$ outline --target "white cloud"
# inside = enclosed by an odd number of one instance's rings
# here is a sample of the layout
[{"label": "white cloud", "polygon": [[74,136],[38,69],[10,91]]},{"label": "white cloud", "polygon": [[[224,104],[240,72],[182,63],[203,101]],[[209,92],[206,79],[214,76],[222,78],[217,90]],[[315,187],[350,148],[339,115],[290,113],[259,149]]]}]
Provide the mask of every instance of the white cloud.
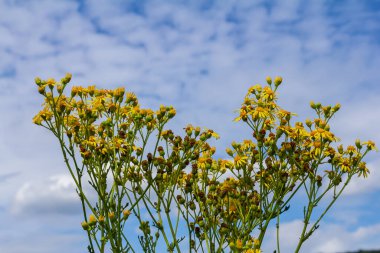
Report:
[{"label": "white cloud", "polygon": [[40,214],[38,215],[57,214],[71,214],[80,212],[80,204],[78,196],[75,191],[75,186],[71,177],[66,175],[55,175],[46,180],[38,182],[27,182],[23,184],[16,194],[14,200],[11,211],[15,214],[21,215]]},{"label": "white cloud", "polygon": [[[365,8],[361,2],[352,1],[344,5],[332,5],[326,1],[315,1],[307,5],[294,1],[275,1],[273,5],[260,1],[240,1],[236,3],[218,2],[208,7],[200,7],[203,3],[181,4],[173,2],[149,1],[145,4],[141,4],[142,14],[129,11],[132,7],[121,1],[116,1],[111,4],[106,1],[59,1],[0,1],[0,74],[0,113],[2,120],[0,127],[0,161],[1,175],[18,174],[2,182],[0,189],[5,197],[0,200],[0,206],[7,206],[16,195],[13,211],[22,209],[60,211],[65,210],[58,202],[73,206],[79,203],[72,187],[64,179],[53,178],[65,170],[57,144],[52,136],[42,129],[31,125],[31,117],[39,110],[42,100],[36,92],[33,80],[36,75],[60,78],[67,71],[74,73],[73,84],[87,85],[92,84],[110,88],[122,85],[137,93],[143,105],[156,107],[160,104],[173,104],[178,110],[178,115],[170,125],[177,131],[189,123],[215,129],[222,137],[216,144],[222,157],[230,141],[251,136],[247,127],[232,122],[234,110],[238,108],[248,87],[257,82],[263,83],[265,75],[284,75],[284,85],[280,89],[280,105],[300,114],[301,119],[312,111],[307,108],[309,99],[334,104],[339,101],[342,105],[342,110],[332,122],[332,127],[343,140],[345,144],[353,142],[355,138],[370,139],[380,143],[378,128],[380,118],[376,110],[379,106],[379,90],[376,85],[380,80],[378,71],[380,60],[373,56],[378,55],[376,11]],[[355,180],[347,192],[351,196],[361,196],[378,190],[378,161],[369,155],[372,173],[365,182]],[[339,241],[330,241],[331,245],[339,245]],[[6,248],[7,252],[12,252],[13,245]]]},{"label": "white cloud", "polygon": [[[343,226],[339,225],[322,223],[320,226],[303,245],[300,252],[321,253],[328,253],[345,252],[360,249],[373,249],[379,246],[375,238],[379,238],[380,234],[380,223],[364,226],[360,226],[354,230],[349,230]],[[304,223],[300,220],[296,220],[280,224],[280,238],[281,252],[288,253],[294,252],[299,240],[299,237]],[[275,228],[271,228],[268,232],[266,239],[264,239],[263,248],[263,252],[272,252],[276,246],[276,232]]]}]

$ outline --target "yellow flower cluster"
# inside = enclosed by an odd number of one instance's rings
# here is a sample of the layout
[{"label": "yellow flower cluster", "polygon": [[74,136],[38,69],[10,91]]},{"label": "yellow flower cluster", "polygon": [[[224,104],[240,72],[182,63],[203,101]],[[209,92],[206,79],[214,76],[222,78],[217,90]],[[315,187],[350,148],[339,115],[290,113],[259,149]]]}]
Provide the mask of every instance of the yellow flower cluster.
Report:
[{"label": "yellow flower cluster", "polygon": [[[329,121],[339,109],[341,105],[327,106],[312,102],[310,106],[318,114],[316,119],[292,123],[292,118],[295,114],[281,108],[277,105],[277,89],[282,83],[282,77],[267,78],[267,86],[255,85],[249,89],[235,121],[244,121],[252,129],[252,138],[233,143],[226,151],[230,159],[214,158],[216,149],[207,143],[211,138],[218,139],[219,135],[212,130],[188,125],[184,128],[184,136],[176,135],[171,129],[164,129],[165,124],[177,114],[172,106],[161,106],[156,111],[140,107],[136,94],[125,92],[125,88],[107,89],[97,89],[95,85],[87,87],[74,86],[69,94],[65,94],[65,89],[72,77],[69,73],[59,82],[51,78],[44,80],[36,78],[39,93],[45,98],[42,110],[33,118],[33,122],[50,130],[59,139],[67,166],[72,169],[66,157],[70,155],[78,173],[75,181],[80,190],[80,179],[87,171],[91,184],[99,195],[100,202],[91,207],[92,213],[81,226],[90,233],[99,229],[106,233],[114,233],[116,225],[121,227],[132,213],[137,216],[142,231],[148,239],[151,233],[149,222],[143,221],[139,215],[140,201],[145,208],[153,208],[155,212],[149,212],[159,233],[163,231],[161,212],[169,216],[172,199],[176,203],[179,211],[188,224],[190,245],[206,245],[213,250],[218,245],[228,245],[233,252],[258,253],[269,222],[288,209],[287,205],[300,186],[309,187],[307,196],[314,196],[312,207],[321,199],[316,198],[318,191],[334,189],[334,195],[339,185],[343,189],[353,175],[367,177],[369,170],[362,158],[370,151],[377,149],[373,141],[362,142],[358,140],[345,148],[334,144],[340,140],[330,131]],[[250,235],[259,228],[259,236],[256,240]],[[330,169],[320,171],[321,165],[331,165]],[[114,181],[111,187],[107,185],[110,175]],[[151,153],[146,149],[153,143],[154,148]],[[82,167],[76,157],[77,153],[81,156]],[[148,139],[156,134],[157,139],[153,142]],[[125,198],[131,204],[128,209]],[[83,193],[79,192],[84,204]]]},{"label": "yellow flower cluster", "polygon": [[260,245],[260,241],[259,240],[252,237],[250,238],[244,242],[244,241],[240,239],[230,242],[229,246],[233,251],[234,252],[253,253],[259,253],[263,252],[259,249],[256,248]]}]

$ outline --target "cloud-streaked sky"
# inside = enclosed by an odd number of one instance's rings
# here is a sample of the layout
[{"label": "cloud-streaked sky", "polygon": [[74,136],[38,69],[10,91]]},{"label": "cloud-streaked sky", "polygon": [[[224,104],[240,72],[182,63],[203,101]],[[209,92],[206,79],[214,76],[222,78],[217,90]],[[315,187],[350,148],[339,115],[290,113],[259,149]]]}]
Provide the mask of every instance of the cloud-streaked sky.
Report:
[{"label": "cloud-streaked sky", "polygon": [[[123,86],[137,94],[143,106],[157,108],[160,104],[173,105],[178,111],[170,126],[178,131],[189,123],[213,129],[222,136],[216,143],[219,156],[223,156],[224,149],[233,141],[250,137],[248,127],[232,121],[246,91],[251,85],[264,82],[267,75],[281,75],[285,80],[279,91],[280,105],[298,114],[300,120],[314,116],[308,105],[310,100],[331,104],[340,103],[342,108],[331,123],[332,129],[346,146],[357,138],[364,140],[371,139],[380,144],[380,2],[375,0],[309,1],[292,0],[212,1],[146,1],[98,0],[94,1],[32,0],[0,0],[0,249],[1,253],[59,253],[68,252],[77,253],[85,251],[86,237],[80,226],[81,218],[80,204],[63,162],[57,142],[49,132],[32,124],[31,120],[41,107],[42,100],[33,82],[35,76],[62,78],[67,71],[73,74],[72,84],[87,86],[93,84],[106,88]],[[311,240],[305,244],[304,252],[335,252],[349,250],[380,248],[380,163],[379,152],[366,157],[372,172],[367,180],[356,180],[333,209]],[[292,216],[283,223],[284,240],[284,253],[291,252],[297,239],[300,220]],[[275,238],[269,234],[266,250]]]}]

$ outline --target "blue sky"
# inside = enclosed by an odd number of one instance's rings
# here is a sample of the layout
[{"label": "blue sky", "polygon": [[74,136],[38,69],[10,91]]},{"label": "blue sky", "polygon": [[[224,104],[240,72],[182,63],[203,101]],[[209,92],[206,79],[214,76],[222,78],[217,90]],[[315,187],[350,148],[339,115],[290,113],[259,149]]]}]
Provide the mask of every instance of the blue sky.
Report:
[{"label": "blue sky", "polygon": [[[284,83],[279,92],[281,106],[299,114],[300,120],[313,116],[308,104],[312,100],[328,104],[341,103],[342,108],[331,123],[332,129],[345,145],[353,143],[356,138],[373,140],[380,144],[380,71],[380,1],[321,1],[280,0],[274,1],[89,1],[34,1],[0,0],[0,252],[15,253],[84,252],[86,240],[80,227],[81,217],[80,206],[54,137],[42,128],[32,125],[31,118],[39,110],[42,101],[33,82],[35,76],[61,78],[67,71],[73,74],[72,84],[85,86],[92,84],[109,88],[123,86],[137,94],[143,106],[156,108],[161,104],[170,104],[177,108],[177,115],[170,126],[178,131],[189,123],[213,129],[222,136],[216,144],[219,156],[223,156],[223,151],[232,141],[250,137],[249,129],[242,124],[232,122],[248,87],[256,83],[264,83],[266,75],[283,75]],[[349,250],[380,248],[380,189],[379,152],[366,157],[372,173],[367,180],[355,180],[310,241],[305,244],[304,252],[335,252]],[[290,214],[283,222],[284,252],[292,252],[300,223],[299,217]],[[269,253],[274,239],[270,231],[265,247]]]}]

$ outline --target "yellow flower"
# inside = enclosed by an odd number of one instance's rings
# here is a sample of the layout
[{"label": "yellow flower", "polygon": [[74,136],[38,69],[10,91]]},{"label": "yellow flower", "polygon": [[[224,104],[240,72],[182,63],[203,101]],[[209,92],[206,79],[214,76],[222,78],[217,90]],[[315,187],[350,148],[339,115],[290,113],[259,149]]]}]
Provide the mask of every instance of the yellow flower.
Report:
[{"label": "yellow flower", "polygon": [[342,172],[348,172],[352,169],[350,167],[351,165],[351,164],[348,158],[341,158],[338,163],[338,165],[340,168]]},{"label": "yellow flower", "polygon": [[368,176],[369,172],[369,171],[368,167],[367,167],[365,162],[360,162],[358,169],[359,169],[359,173],[358,171],[359,176],[363,176],[365,178]]},{"label": "yellow flower", "polygon": [[219,139],[220,138],[219,134],[215,133],[217,132],[212,131],[211,136],[215,138],[215,139]]},{"label": "yellow flower", "polygon": [[141,111],[139,106],[136,106],[132,108],[131,112],[133,116],[135,116],[140,115]]},{"label": "yellow flower", "polygon": [[239,117],[235,118],[234,121],[236,122],[242,120],[244,120],[244,122],[247,118],[247,113],[246,108],[243,108],[239,110],[240,112],[240,113]]},{"label": "yellow flower", "polygon": [[89,217],[89,223],[88,221],[89,225],[91,225],[96,224],[97,220],[95,216],[96,215],[91,214]]},{"label": "yellow flower", "polygon": [[290,137],[295,138],[300,137],[302,137],[300,138],[309,136],[309,134],[304,128],[303,124],[300,122],[298,122],[296,123],[294,128],[292,128],[291,132]]},{"label": "yellow flower", "polygon": [[95,148],[97,146],[97,142],[95,136],[90,136],[88,140],[84,140],[83,143],[83,144],[87,145],[92,148]]},{"label": "yellow flower", "polygon": [[123,212],[123,216],[126,220],[128,218],[131,213],[131,211],[127,209],[126,208]]},{"label": "yellow flower", "polygon": [[108,149],[106,148],[102,148],[101,151],[102,154],[105,155],[108,153]]},{"label": "yellow flower", "polygon": [[128,106],[124,106],[120,108],[120,114],[123,118],[127,118],[129,115],[131,111],[131,107]]},{"label": "yellow flower", "polygon": [[49,78],[46,82],[46,83],[51,89],[55,86],[56,82],[54,78]]},{"label": "yellow flower", "polygon": [[377,147],[376,147],[374,142],[370,140],[367,140],[369,141],[363,143],[363,145],[367,145],[367,148],[370,150],[374,150],[378,151]]},{"label": "yellow flower", "polygon": [[248,113],[251,114],[253,119],[264,119],[269,117],[270,115],[267,109],[262,107],[257,107],[251,112]]},{"label": "yellow flower", "polygon": [[39,125],[41,125],[43,121],[42,117],[38,114],[34,116],[33,119],[33,123]]},{"label": "yellow flower", "polygon": [[242,146],[244,149],[255,148],[255,144],[251,141],[253,140],[243,140],[243,144]]},{"label": "yellow flower", "polygon": [[262,88],[263,87],[259,84],[257,84],[255,85],[250,87],[248,91],[248,94],[255,94],[256,91],[260,92]]},{"label": "yellow flower", "polygon": [[327,156],[334,156],[336,153],[335,149],[331,147],[327,147],[324,152],[324,155]]},{"label": "yellow flower", "polygon": [[347,152],[349,155],[353,155],[353,154],[357,153],[356,148],[354,146],[350,145],[347,147]]},{"label": "yellow flower", "polygon": [[35,115],[33,119],[33,123],[38,124],[36,125],[41,125],[43,121],[50,121],[52,119],[53,115],[53,114],[46,106],[44,109],[40,111],[37,115]]},{"label": "yellow flower", "polygon": [[137,103],[137,98],[135,94],[133,93],[127,93],[126,98],[126,103],[138,104]]},{"label": "yellow flower", "polygon": [[228,169],[226,168],[231,168],[233,164],[232,163],[231,161],[222,159],[219,159],[218,161],[219,167],[222,173],[223,171],[223,173]]},{"label": "yellow flower", "polygon": [[93,96],[95,93],[96,88],[95,85],[91,85],[93,86],[88,86],[86,90],[86,94],[87,93],[91,96]]},{"label": "yellow flower", "polygon": [[124,145],[124,140],[120,138],[116,137],[114,137],[112,141],[113,148],[116,150],[126,151],[125,148],[122,148],[123,143]]},{"label": "yellow flower", "polygon": [[236,213],[237,209],[237,208],[236,204],[237,200],[230,200],[229,203],[229,213],[234,214],[232,213]]},{"label": "yellow flower", "polygon": [[323,139],[331,141],[335,141],[339,140],[330,132],[325,130],[326,129],[320,128],[316,128],[315,130],[311,132],[310,136],[320,140]]},{"label": "yellow flower", "polygon": [[108,215],[108,217],[111,219],[109,220],[113,220],[115,217],[115,213],[114,212],[110,212]]},{"label": "yellow flower", "polygon": [[106,98],[103,96],[97,96],[96,98],[95,96],[91,102],[92,109],[99,115],[104,109],[105,111]]},{"label": "yellow flower", "polygon": [[197,166],[198,164],[198,168],[203,169],[205,169],[207,164],[208,157],[201,157],[198,159]]},{"label": "yellow flower", "polygon": [[316,141],[314,142],[313,142],[311,146],[315,148],[310,152],[315,156],[313,157],[319,157],[320,153],[321,155],[322,147],[321,148],[322,144],[320,141]]},{"label": "yellow flower", "polygon": [[113,95],[117,98],[120,98],[124,96],[125,90],[125,88],[123,87],[118,87],[120,88],[116,88],[113,93],[115,94]]},{"label": "yellow flower", "polygon": [[73,86],[71,92],[71,96],[73,97],[77,95],[81,96],[83,94],[84,88],[80,86]]},{"label": "yellow flower", "polygon": [[244,252],[246,253],[259,253],[263,252],[259,249],[249,249]]},{"label": "yellow flower", "polygon": [[267,86],[263,88],[263,93],[262,98],[266,100],[269,100],[270,101],[275,99],[276,98],[275,96],[275,92],[269,87]]},{"label": "yellow flower", "polygon": [[249,159],[245,156],[236,155],[234,158],[234,162],[237,167],[240,167],[246,164],[247,163],[247,159]]},{"label": "yellow flower", "polygon": [[228,177],[230,178],[228,178],[220,184],[220,190],[223,192],[229,192],[233,190],[236,186],[238,183],[238,181],[236,179],[232,178]]},{"label": "yellow flower", "polygon": [[239,239],[237,240],[235,245],[238,250],[241,250],[243,248],[243,244],[241,240]]},{"label": "yellow flower", "polygon": [[283,109],[280,109],[277,113],[278,117],[282,119],[283,118],[289,118],[289,120],[292,115],[297,115],[295,114],[290,112]]},{"label": "yellow flower", "polygon": [[101,215],[100,214],[98,221],[99,219],[99,223],[102,224],[105,222],[105,217]]}]

